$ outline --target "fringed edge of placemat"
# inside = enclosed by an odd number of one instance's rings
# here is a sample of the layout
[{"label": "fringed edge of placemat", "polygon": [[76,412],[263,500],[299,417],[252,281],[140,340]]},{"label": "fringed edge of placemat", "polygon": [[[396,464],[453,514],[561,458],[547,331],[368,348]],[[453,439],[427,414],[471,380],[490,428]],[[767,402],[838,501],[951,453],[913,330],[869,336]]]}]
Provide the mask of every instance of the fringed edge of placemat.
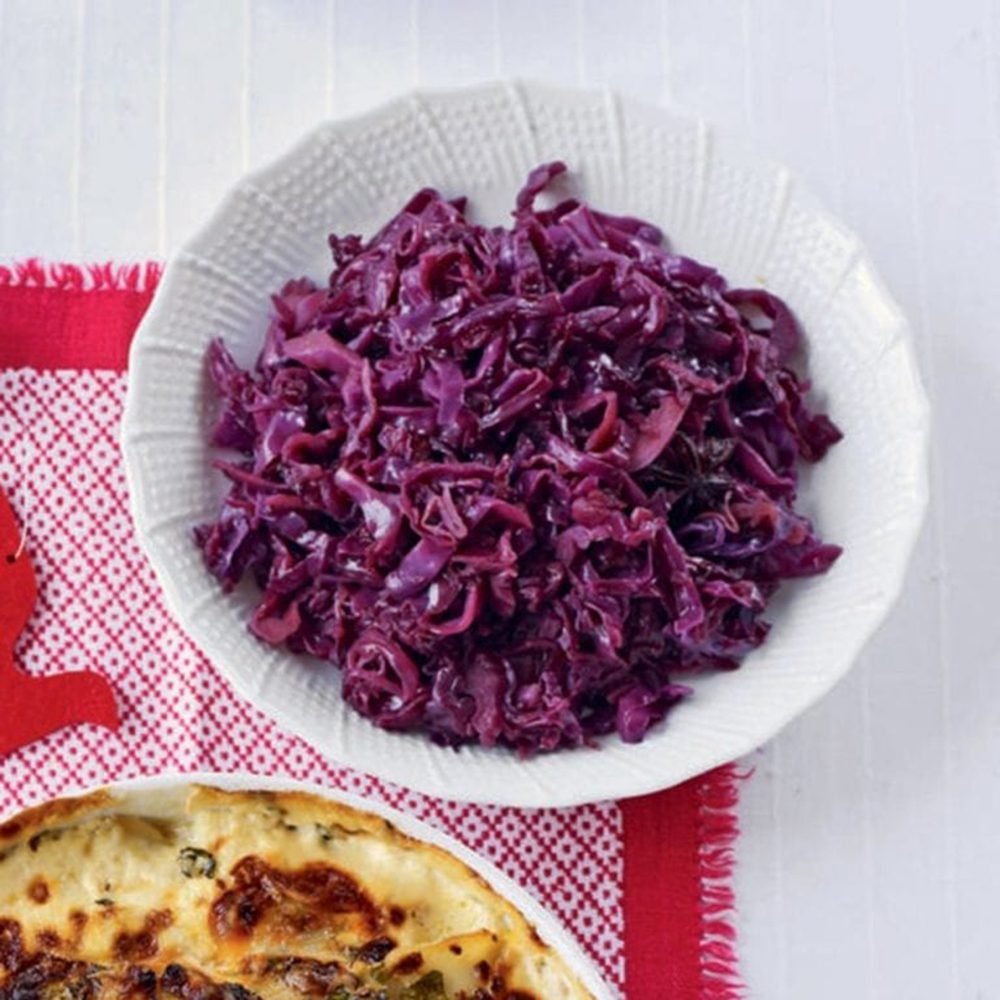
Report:
[{"label": "fringed edge of placemat", "polygon": [[750,774],[732,764],[710,772],[698,786],[700,847],[699,854],[701,893],[700,901],[702,992],[703,1000],[739,1000],[747,994],[739,975],[736,943],[737,935],[733,920],[735,909],[735,895],[732,883],[735,860],[734,845],[739,833],[737,810],[740,783]]},{"label": "fringed edge of placemat", "polygon": [[[27,367],[42,370],[90,368],[123,371],[127,365],[131,333],[146,311],[165,268],[159,261],[68,263],[31,258],[0,263],[0,368]],[[23,336],[28,329],[32,336]]]},{"label": "fringed edge of placemat", "polygon": [[740,976],[735,923],[735,894],[731,882],[735,864],[734,844],[739,832],[737,807],[741,782],[750,775],[733,763],[697,777],[668,790],[622,801],[624,841],[626,1000],[652,1000],[659,997],[688,997],[699,1000],[738,1000],[747,994]]},{"label": "fringed edge of placemat", "polygon": [[47,288],[66,291],[125,291],[142,292],[154,290],[162,274],[163,265],[155,261],[127,264],[109,262],[80,265],[67,263],[45,262],[38,258],[31,258],[6,265],[0,265],[0,287],[15,287]]}]

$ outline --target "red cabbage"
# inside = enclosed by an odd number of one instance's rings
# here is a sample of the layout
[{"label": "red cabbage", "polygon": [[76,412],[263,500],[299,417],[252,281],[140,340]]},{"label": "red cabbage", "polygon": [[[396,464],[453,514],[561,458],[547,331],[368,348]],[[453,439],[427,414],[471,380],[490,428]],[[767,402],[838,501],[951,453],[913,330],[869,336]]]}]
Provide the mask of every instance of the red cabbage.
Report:
[{"label": "red cabbage", "polygon": [[839,555],[794,507],[799,460],[817,461],[841,435],[831,420],[808,409],[807,384],[788,367],[798,350],[800,330],[787,305],[765,290],[731,290],[717,271],[665,249],[659,229],[641,220],[611,216],[572,200],[538,211],[535,196],[566,167],[554,162],[535,169],[517,199],[511,228],[486,228],[468,220],[461,201],[422,189],[373,239],[330,237],[335,265],[326,288],[300,278],[275,295],[273,319],[254,369],[241,370],[220,340],[209,349],[209,370],[223,404],[212,442],[240,453],[235,461],[216,463],[232,482],[217,520],[195,530],[208,567],[227,590],[249,575],[262,590],[250,627],[261,640],[330,660],[343,671],[343,698],[381,727],[423,730],[438,743],[501,745],[524,754],[587,743],[611,731],[636,742],[689,690],[674,679],[700,670],[732,668],[768,634],[762,613],[782,579],[823,573]]}]

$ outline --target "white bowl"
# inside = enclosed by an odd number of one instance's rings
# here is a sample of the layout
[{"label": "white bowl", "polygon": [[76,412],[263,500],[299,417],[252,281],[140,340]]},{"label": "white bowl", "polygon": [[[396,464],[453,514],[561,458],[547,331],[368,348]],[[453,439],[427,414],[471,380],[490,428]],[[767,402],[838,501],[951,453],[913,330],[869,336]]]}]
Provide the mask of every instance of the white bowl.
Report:
[{"label": "white bowl", "polygon": [[[105,786],[115,797],[111,807],[115,812],[152,816],[174,814],[183,804],[192,784],[201,784],[229,790],[301,791],[377,815],[389,821],[404,834],[439,847],[456,857],[485,880],[498,894],[510,902],[536,930],[543,941],[558,953],[596,1000],[611,1000],[612,993],[576,940],[534,897],[484,859],[457,841],[432,827],[385,805],[346,793],[291,779],[262,777],[257,775],[197,772],[131,779]],[[66,796],[85,794],[95,789],[80,789],[66,792]]]},{"label": "white bowl", "polygon": [[[698,119],[626,102],[606,93],[568,91],[533,85],[496,85],[407,96],[353,120],[323,124],[274,164],[249,176],[231,192],[206,226],[173,258],[133,343],[122,439],[137,531],[178,620],[240,693],[333,759],[443,798],[553,807],[662,789],[757,748],[842,678],[899,593],[926,507],[928,414],[907,324],[858,241],[802,191],[784,168],[750,155]],[[609,739],[597,750],[566,751],[523,760],[506,751],[476,747],[455,751],[434,746],[422,735],[384,732],[342,702],[337,671],[260,644],[245,629],[254,597],[249,590],[226,596],[204,568],[190,529],[216,515],[224,481],[211,467],[207,433],[215,407],[202,362],[208,340],[221,334],[242,362],[252,362],[267,323],[271,295],[289,276],[327,277],[327,233],[373,233],[417,187],[432,185],[450,195],[467,194],[478,218],[503,221],[526,172],[539,162],[557,158],[569,163],[577,193],[602,209],[639,215],[663,226],[674,248],[719,267],[734,285],[765,285],[788,300],[805,328],[815,392],[847,435],[825,460],[805,474],[801,502],[824,538],[844,546],[844,555],[827,576],[787,584],[772,609],[772,636],[737,672],[697,677],[692,695],[638,746]]]}]

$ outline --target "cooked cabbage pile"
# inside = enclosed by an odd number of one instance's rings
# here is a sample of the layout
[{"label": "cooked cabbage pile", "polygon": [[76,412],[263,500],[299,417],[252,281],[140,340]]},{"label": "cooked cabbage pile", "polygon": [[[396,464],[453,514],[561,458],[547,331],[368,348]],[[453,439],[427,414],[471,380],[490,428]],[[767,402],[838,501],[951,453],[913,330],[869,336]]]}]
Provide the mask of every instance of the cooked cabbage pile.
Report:
[{"label": "cooked cabbage pile", "polygon": [[373,238],[330,236],[334,267],[327,285],[291,280],[274,299],[274,316],[253,370],[242,370],[220,340],[209,348],[209,367],[222,407],[212,443],[240,454],[216,463],[231,482],[217,519],[194,532],[208,567],[227,590],[249,576],[260,590],[250,628],[262,641],[329,660],[343,672],[343,696],[352,707],[386,729],[423,731],[435,742],[509,747],[526,754],[585,744],[608,732],[638,742],[689,689],[676,679],[700,670],[733,668],[767,636],[764,608],[782,580],[823,573],[839,555],[795,508],[798,462],[818,460],[841,435],[830,419],[809,409],[806,383],[789,366],[801,338],[790,309],[766,291],[730,289],[716,270],[667,250],[657,227],[638,219],[608,215],[573,199],[539,210],[536,198],[566,167],[557,161],[535,169],[518,195],[511,228],[485,227],[467,219],[464,202],[423,189]]}]

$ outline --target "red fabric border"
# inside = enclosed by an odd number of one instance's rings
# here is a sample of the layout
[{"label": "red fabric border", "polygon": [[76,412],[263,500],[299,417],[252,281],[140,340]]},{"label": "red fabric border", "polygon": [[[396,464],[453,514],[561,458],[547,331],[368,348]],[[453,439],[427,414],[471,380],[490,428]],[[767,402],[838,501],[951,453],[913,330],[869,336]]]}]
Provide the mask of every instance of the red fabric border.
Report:
[{"label": "red fabric border", "polygon": [[698,799],[695,787],[689,783],[667,792],[625,800],[621,804],[624,822],[624,870],[626,990],[627,1000],[652,1000],[656,998],[693,998],[701,995],[691,988],[697,977],[700,936],[699,915],[699,889]]},{"label": "red fabric border", "polygon": [[[732,843],[736,836],[737,773],[729,766],[661,793],[623,801],[626,992],[628,1000],[732,1000],[744,994],[736,973],[735,935],[728,918],[732,909]],[[98,368],[125,371],[132,335],[149,305],[161,272],[159,265],[46,265],[32,259],[10,268],[0,267],[0,368],[28,367],[46,369]]]},{"label": "red fabric border", "polygon": [[736,813],[739,775],[733,766],[726,766],[664,792],[621,801],[624,825],[624,868],[626,991],[627,1000],[737,1000],[745,994],[738,976],[734,929],[730,920],[734,904],[731,882],[733,859],[732,845],[738,833]]},{"label": "red fabric border", "polygon": [[96,368],[123,371],[127,367],[128,351],[133,333],[149,305],[162,268],[155,263],[120,267],[108,264],[82,268],[71,265],[45,265],[33,260],[10,267],[0,267],[0,367],[32,367],[38,369]]}]

